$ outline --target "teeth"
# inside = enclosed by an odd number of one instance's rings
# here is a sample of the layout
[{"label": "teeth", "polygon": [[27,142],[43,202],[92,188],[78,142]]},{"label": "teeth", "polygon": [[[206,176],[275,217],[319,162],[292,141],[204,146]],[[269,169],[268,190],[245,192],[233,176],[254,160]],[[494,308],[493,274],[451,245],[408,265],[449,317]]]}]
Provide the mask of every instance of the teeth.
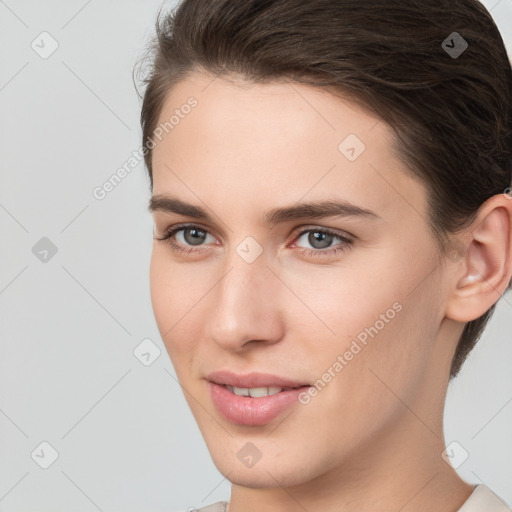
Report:
[{"label": "teeth", "polygon": [[292,389],[293,388],[270,387],[244,388],[240,388],[227,385],[225,387],[236,395],[240,396],[263,397],[271,395],[276,394],[284,390]]}]

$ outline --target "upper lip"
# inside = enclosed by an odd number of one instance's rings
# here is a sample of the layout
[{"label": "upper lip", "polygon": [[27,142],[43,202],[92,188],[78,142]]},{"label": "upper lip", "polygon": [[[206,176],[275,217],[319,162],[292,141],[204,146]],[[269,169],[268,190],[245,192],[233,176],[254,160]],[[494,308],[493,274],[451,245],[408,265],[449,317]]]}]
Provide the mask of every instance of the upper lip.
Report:
[{"label": "upper lip", "polygon": [[292,387],[310,386],[307,383],[280,376],[264,373],[260,373],[254,372],[243,375],[236,374],[226,370],[211,372],[207,377],[208,380],[217,384],[228,385],[241,388],[270,387]]}]

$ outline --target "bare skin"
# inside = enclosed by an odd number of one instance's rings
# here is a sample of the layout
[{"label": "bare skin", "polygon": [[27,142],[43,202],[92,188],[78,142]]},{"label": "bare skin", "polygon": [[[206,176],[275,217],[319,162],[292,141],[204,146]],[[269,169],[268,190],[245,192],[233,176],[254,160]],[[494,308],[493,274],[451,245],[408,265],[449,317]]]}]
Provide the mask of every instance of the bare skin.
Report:
[{"label": "bare skin", "polygon": [[[154,196],[168,195],[207,210],[211,221],[157,209],[153,212],[155,237],[162,237],[170,226],[185,222],[208,233],[201,245],[190,244],[190,232],[178,231],[173,242],[193,252],[184,253],[173,250],[168,241],[154,240],[150,272],[151,294],[156,321],[190,407],[218,470],[233,483],[228,512],[349,511],[360,510],[410,512],[457,511],[471,494],[473,486],[463,481],[444,459],[443,414],[451,361],[464,323],[482,315],[506,289],[512,270],[512,200],[502,193],[484,203],[475,222],[459,238],[468,249],[458,258],[442,258],[427,227],[426,187],[405,168],[391,147],[392,129],[352,103],[320,90],[296,83],[246,84],[242,87],[221,78],[197,73],[170,91],[160,117],[163,123],[193,95],[198,105],[158,142],[153,153]],[[229,369],[237,373],[268,372],[314,384],[368,327],[375,326],[382,314],[388,321],[308,404],[298,403],[270,423],[252,427],[230,423],[214,408],[205,378],[212,370]],[[275,208],[323,200],[346,200],[377,215],[289,219],[272,226],[266,223],[265,213]],[[367,146],[353,162],[337,147],[352,132]],[[263,252],[250,264],[236,252],[237,246],[250,236],[256,240]],[[251,467],[244,465],[236,454],[250,440],[261,453],[261,459]],[[350,244],[334,236],[330,246],[312,245],[310,234],[323,229],[353,240]],[[402,306],[390,320],[392,304]]]}]

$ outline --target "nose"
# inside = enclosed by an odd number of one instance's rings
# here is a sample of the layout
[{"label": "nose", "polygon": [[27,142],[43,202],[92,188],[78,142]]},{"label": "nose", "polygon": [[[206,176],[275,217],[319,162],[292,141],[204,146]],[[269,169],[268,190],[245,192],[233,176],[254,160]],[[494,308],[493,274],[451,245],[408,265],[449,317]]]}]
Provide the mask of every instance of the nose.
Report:
[{"label": "nose", "polygon": [[231,351],[243,351],[252,342],[271,344],[277,343],[284,336],[284,319],[281,299],[283,284],[267,266],[267,260],[263,252],[254,262],[246,262],[234,249],[226,263],[224,275],[212,291],[210,299],[211,305],[206,322],[206,336],[222,348]]}]

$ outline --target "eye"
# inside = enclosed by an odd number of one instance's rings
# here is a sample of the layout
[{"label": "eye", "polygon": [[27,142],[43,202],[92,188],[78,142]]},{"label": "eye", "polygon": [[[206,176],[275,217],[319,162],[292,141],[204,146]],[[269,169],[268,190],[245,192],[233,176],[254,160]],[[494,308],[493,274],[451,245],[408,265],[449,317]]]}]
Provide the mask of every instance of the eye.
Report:
[{"label": "eye", "polygon": [[175,252],[189,253],[193,252],[198,253],[204,252],[204,248],[194,249],[194,247],[200,247],[207,240],[209,235],[214,241],[215,239],[207,230],[195,225],[178,225],[171,227],[162,237],[155,237],[155,239],[167,242]]},{"label": "eye", "polygon": [[[158,240],[164,241],[170,245],[172,250],[176,252],[200,254],[209,250],[204,242],[208,242],[208,237],[215,243],[215,238],[205,229],[197,225],[185,224],[181,224],[170,227],[161,237],[154,237]],[[294,240],[299,240],[303,238],[314,248],[312,249],[298,245],[300,252],[308,256],[331,256],[341,251],[343,251],[351,247],[354,241],[348,237],[327,229],[315,227],[316,228],[304,229],[296,236]],[[340,243],[333,245],[334,240],[339,240]],[[308,234],[307,238],[304,237]]]},{"label": "eye", "polygon": [[[300,251],[310,256],[323,256],[328,255],[330,256],[340,251],[348,249],[353,243],[352,239],[329,230],[318,228],[302,230],[299,234],[297,240],[304,238],[306,242],[312,246],[314,250],[308,248],[304,248]],[[341,242],[333,246],[333,241],[337,239]],[[304,237],[307,233],[308,237]]]}]

